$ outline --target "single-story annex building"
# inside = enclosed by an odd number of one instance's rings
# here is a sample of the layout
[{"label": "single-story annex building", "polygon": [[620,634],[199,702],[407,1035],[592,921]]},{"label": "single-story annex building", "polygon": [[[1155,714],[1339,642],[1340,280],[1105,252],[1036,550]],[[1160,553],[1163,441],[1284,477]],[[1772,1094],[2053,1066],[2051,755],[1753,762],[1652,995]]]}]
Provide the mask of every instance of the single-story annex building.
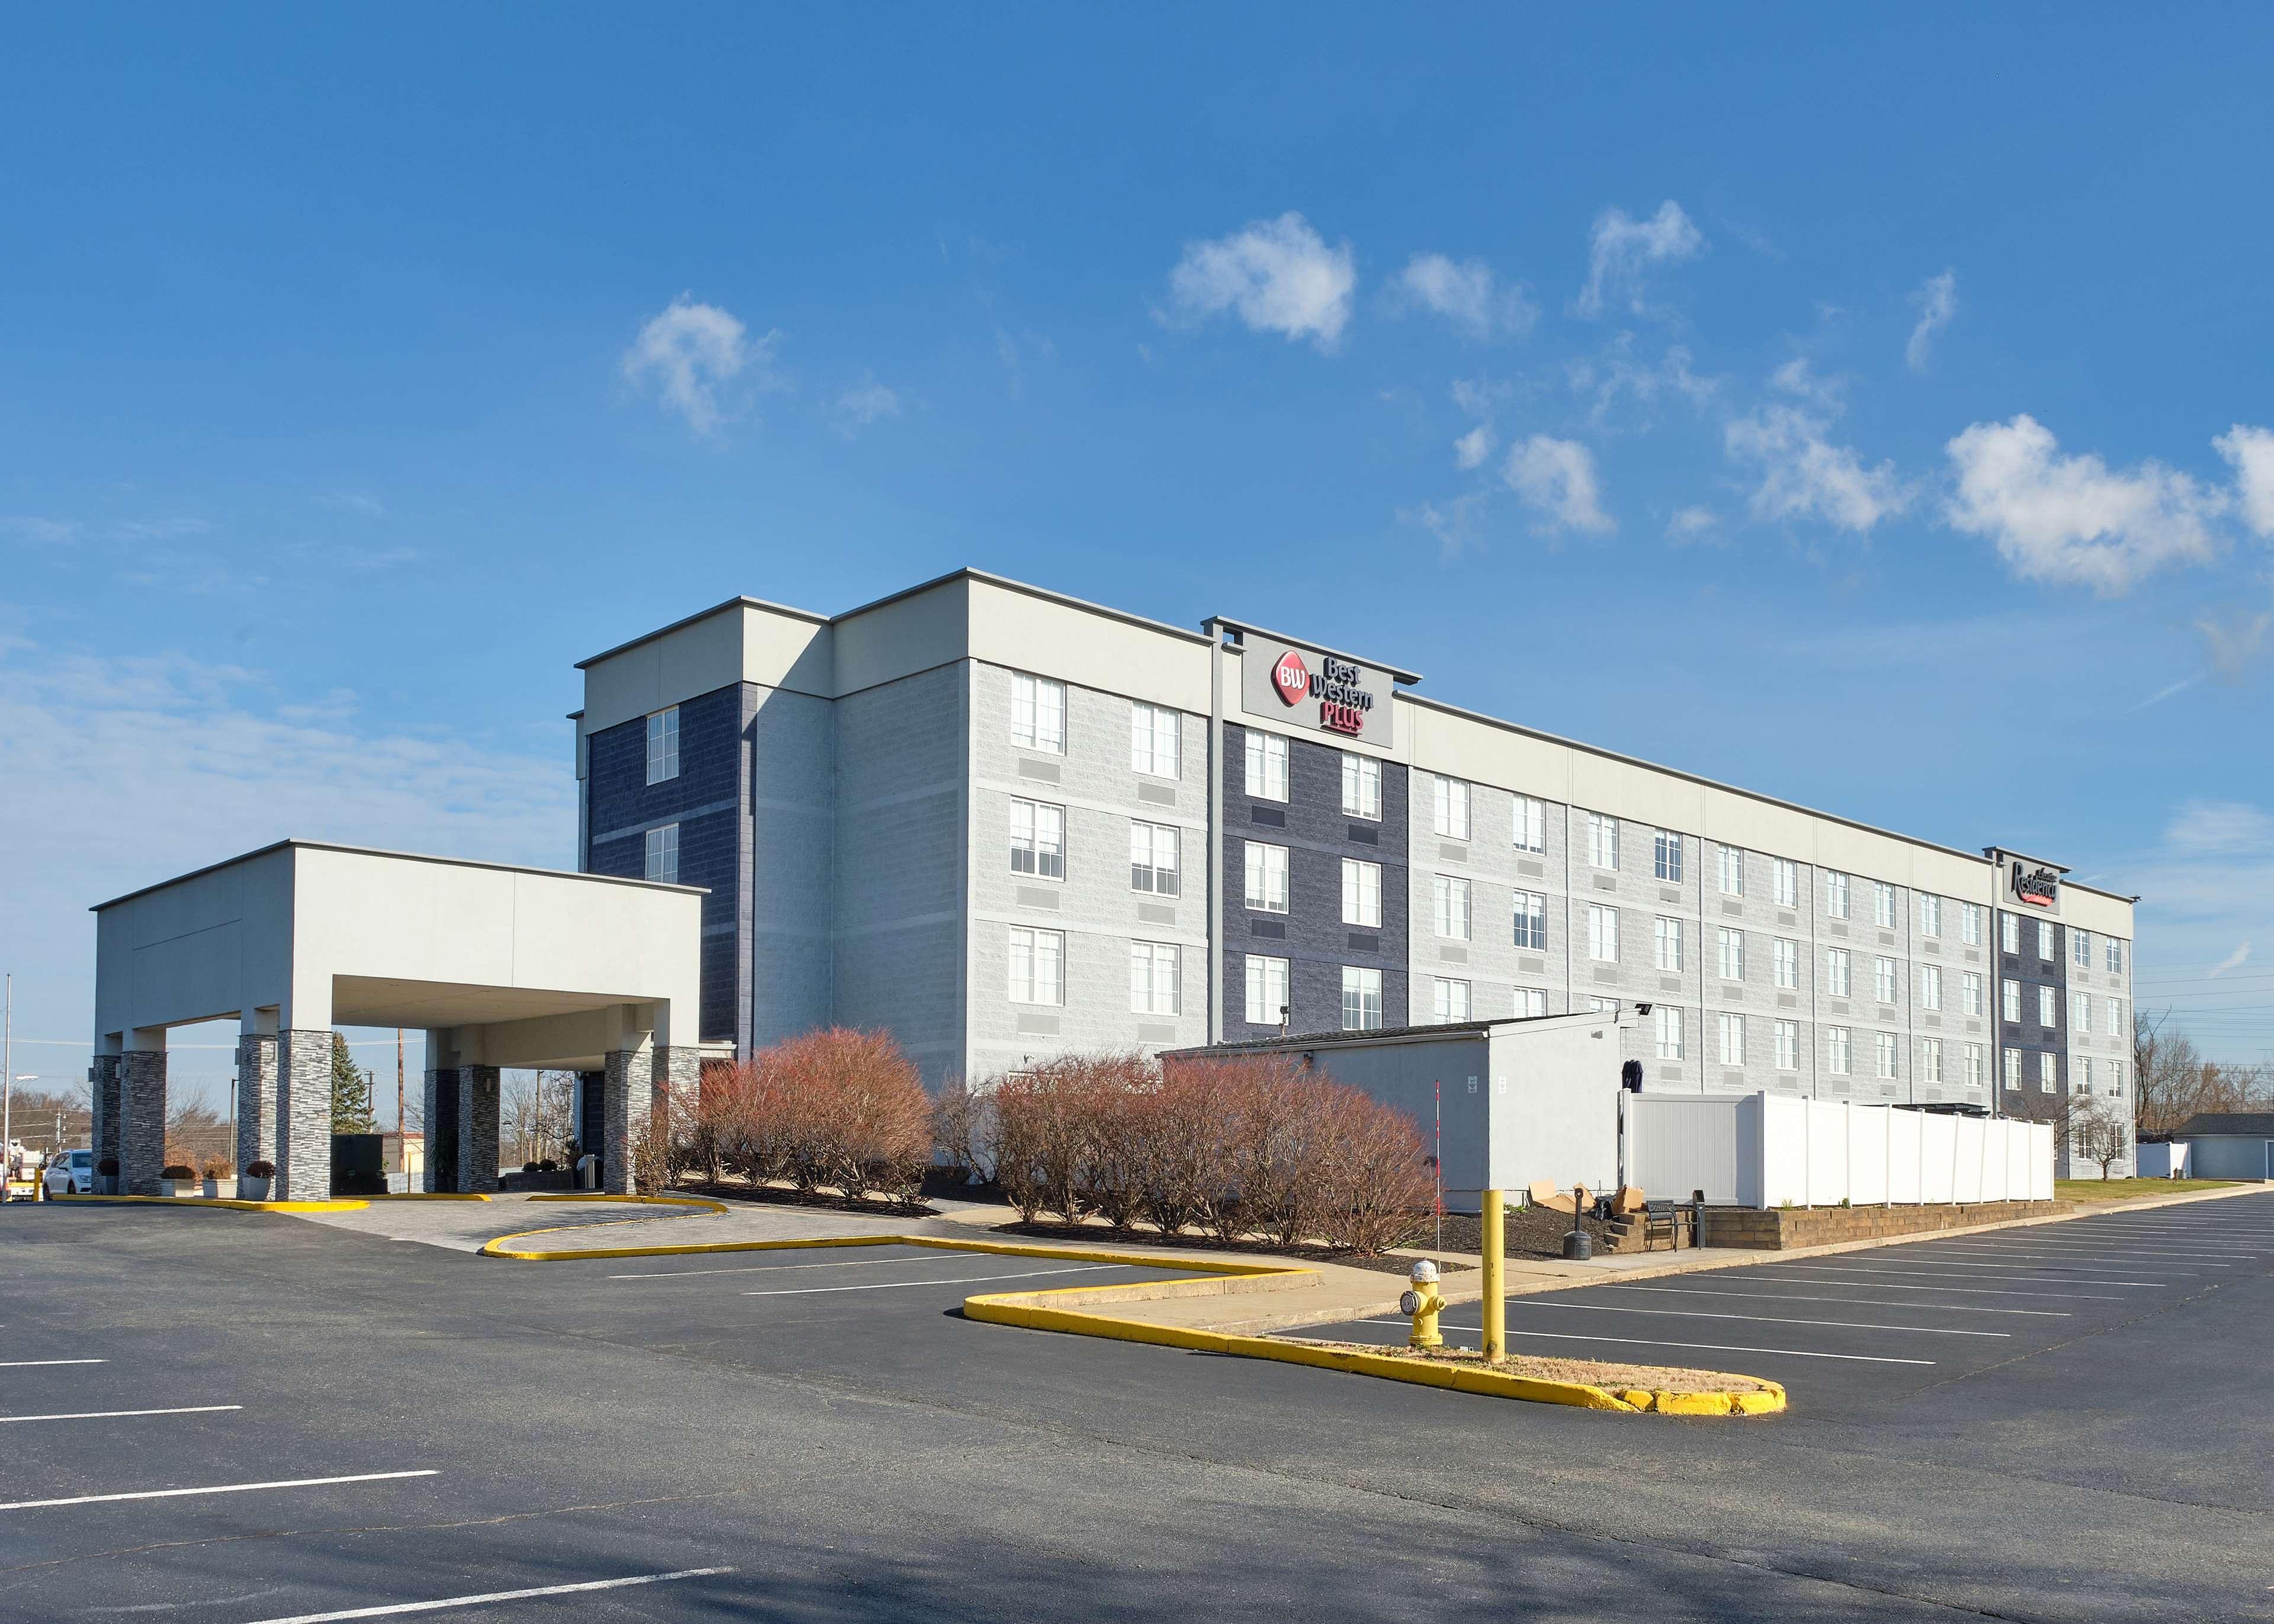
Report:
[{"label": "single-story annex building", "polygon": [[2198,1113],[2174,1132],[2173,1141],[2187,1146],[2186,1167],[2189,1177],[2203,1178],[2274,1180],[2274,1111]]}]

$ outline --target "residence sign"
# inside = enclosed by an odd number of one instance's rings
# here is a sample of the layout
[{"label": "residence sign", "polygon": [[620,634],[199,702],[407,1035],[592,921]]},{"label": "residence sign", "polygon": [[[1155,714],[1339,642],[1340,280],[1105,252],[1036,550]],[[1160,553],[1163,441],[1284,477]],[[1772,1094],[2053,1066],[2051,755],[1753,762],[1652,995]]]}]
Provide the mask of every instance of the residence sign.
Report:
[{"label": "residence sign", "polygon": [[2001,851],[1994,853],[2000,871],[2000,893],[2008,906],[2059,914],[2061,876],[2067,871],[2055,866]]},{"label": "residence sign", "polygon": [[1241,708],[1247,714],[1285,721],[1312,731],[1387,749],[1392,745],[1392,678],[1385,672],[1306,647],[1251,635],[1242,649]]}]

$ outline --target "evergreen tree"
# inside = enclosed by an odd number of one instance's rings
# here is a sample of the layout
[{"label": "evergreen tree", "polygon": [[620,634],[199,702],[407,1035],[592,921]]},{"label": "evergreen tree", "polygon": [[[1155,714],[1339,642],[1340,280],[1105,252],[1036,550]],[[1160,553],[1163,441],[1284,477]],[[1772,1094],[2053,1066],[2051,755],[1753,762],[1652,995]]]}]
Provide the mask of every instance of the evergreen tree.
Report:
[{"label": "evergreen tree", "polygon": [[331,1086],[332,1130],[335,1133],[369,1133],[376,1131],[370,1074],[354,1065],[346,1041],[335,1033],[332,1049]]}]

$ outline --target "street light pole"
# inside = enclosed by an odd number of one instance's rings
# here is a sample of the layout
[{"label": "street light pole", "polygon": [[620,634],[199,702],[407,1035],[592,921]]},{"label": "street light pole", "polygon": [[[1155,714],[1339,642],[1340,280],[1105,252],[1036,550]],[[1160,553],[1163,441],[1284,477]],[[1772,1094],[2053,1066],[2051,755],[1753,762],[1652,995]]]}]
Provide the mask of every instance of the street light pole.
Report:
[{"label": "street light pole", "polygon": [[4,1014],[0,1014],[0,1204],[12,1198],[13,1163],[12,1108],[12,973],[5,976]]}]

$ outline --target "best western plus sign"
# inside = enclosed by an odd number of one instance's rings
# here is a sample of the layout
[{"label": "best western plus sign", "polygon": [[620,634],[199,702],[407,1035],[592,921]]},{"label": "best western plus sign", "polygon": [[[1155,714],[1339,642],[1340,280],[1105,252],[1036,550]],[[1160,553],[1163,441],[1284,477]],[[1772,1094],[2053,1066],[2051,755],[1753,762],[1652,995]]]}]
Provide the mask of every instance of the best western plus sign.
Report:
[{"label": "best western plus sign", "polygon": [[1374,704],[1374,696],[1361,687],[1362,674],[1355,665],[1321,655],[1321,672],[1311,674],[1298,652],[1288,649],[1271,671],[1273,686],[1283,703],[1291,707],[1310,696],[1320,701],[1319,725],[1327,730],[1356,737],[1363,731],[1365,713]]}]

